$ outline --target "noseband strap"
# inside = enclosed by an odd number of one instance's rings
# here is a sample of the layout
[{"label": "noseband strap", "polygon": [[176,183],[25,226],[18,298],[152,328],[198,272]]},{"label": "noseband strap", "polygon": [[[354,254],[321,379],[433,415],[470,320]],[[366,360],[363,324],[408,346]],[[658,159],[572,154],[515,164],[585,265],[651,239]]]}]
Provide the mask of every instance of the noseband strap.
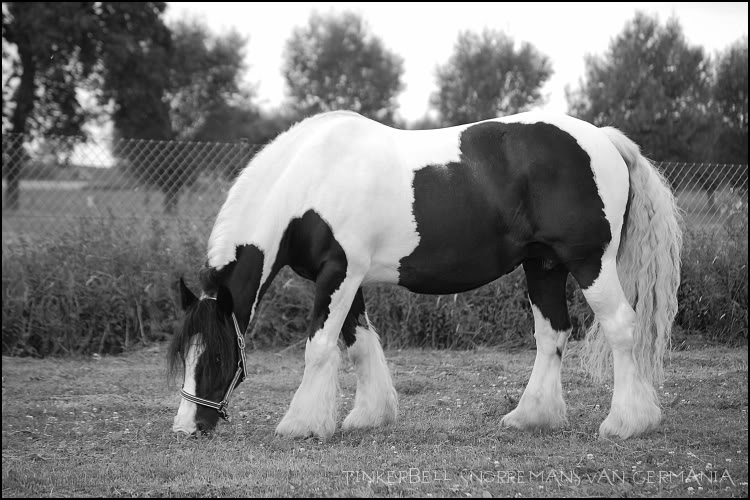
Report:
[{"label": "noseband strap", "polygon": [[[181,397],[190,402],[214,409],[217,411],[222,419],[227,420],[229,415],[227,410],[229,398],[239,382],[241,375],[243,379],[247,376],[244,337],[241,332],[234,312],[232,312],[232,318],[236,334],[239,353],[238,360],[238,365],[233,379],[222,401],[218,403],[195,396],[188,393],[183,389],[180,390]],[[212,297],[204,297],[208,299],[217,300]]]},{"label": "noseband strap", "polygon": [[237,384],[242,371],[239,366],[232,381],[222,401],[218,403],[191,395],[182,389],[180,391],[181,396],[188,401],[197,404],[217,410],[222,419],[227,420],[228,418],[228,413],[227,409],[228,405],[228,400],[230,396]]}]

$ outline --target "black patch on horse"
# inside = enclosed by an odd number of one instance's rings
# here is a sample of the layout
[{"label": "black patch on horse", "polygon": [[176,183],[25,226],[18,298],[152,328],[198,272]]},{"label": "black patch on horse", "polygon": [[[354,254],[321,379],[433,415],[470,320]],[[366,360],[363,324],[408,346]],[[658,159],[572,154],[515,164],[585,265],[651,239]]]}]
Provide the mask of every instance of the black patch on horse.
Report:
[{"label": "black patch on horse", "polygon": [[530,302],[539,309],[544,318],[548,320],[552,329],[558,332],[570,331],[572,325],[568,311],[566,295],[566,286],[568,271],[563,265],[559,264],[549,268],[547,260],[538,258],[528,258],[523,264]]},{"label": "black patch on horse", "polygon": [[[176,374],[178,366],[184,367],[184,359],[196,334],[200,334],[201,342],[204,349],[197,366],[196,382],[199,392],[204,390],[201,386],[203,374],[210,380],[231,380],[236,366],[237,357],[236,336],[231,320],[224,314],[218,310],[217,302],[213,300],[196,300],[186,309],[182,327],[173,337],[167,353],[168,363],[170,373]],[[203,391],[196,395],[208,399],[215,396]]]},{"label": "black patch on horse", "polygon": [[270,277],[259,292],[260,283],[264,260],[264,253],[255,245],[246,244],[235,246],[235,259],[220,269],[209,267],[207,262],[199,272],[199,277],[203,291],[210,296],[216,296],[219,286],[223,286],[231,291],[234,312],[241,328],[247,327],[250,319],[250,310],[247,304],[254,304],[257,295],[260,299],[272,280]]},{"label": "black patch on horse", "polygon": [[[334,236],[330,226],[318,213],[311,209],[304,213],[302,217],[292,219],[285,232],[282,242],[282,248],[288,264],[298,275],[315,282],[316,292],[311,321],[309,326],[308,335],[310,339],[322,328],[330,313],[331,296],[342,284],[346,276],[348,263],[345,252]],[[344,322],[345,340],[348,346],[354,343],[353,324],[347,315],[348,323]],[[357,292],[352,309],[361,309],[364,314],[364,303],[361,293]],[[355,311],[357,318],[360,314]]]},{"label": "black patch on horse", "polygon": [[368,327],[367,321],[365,315],[365,303],[363,295],[362,288],[359,288],[356,293],[355,297],[342,327],[342,334],[346,347],[350,347],[355,343],[356,339],[355,331],[357,326],[364,327]]},{"label": "black patch on horse", "polygon": [[[414,201],[413,210],[420,239],[417,249],[400,260],[399,284],[417,293],[440,294],[461,292],[479,287],[511,271],[531,255],[535,246],[545,246],[551,261],[568,262],[600,258],[612,236],[591,168],[591,159],[571,135],[555,126],[547,123],[522,124],[487,121],[468,127],[460,137],[460,161],[441,165],[428,165],[416,172],[413,181]],[[581,287],[588,288],[597,274],[577,276]]]}]

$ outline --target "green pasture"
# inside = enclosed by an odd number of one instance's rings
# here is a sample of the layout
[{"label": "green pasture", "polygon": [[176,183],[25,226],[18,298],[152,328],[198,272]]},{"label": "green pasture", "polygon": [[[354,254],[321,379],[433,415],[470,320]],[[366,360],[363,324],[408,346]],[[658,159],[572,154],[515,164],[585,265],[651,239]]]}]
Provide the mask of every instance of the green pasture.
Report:
[{"label": "green pasture", "polygon": [[[575,353],[565,357],[562,386],[568,406],[569,425],[557,431],[528,433],[499,427],[500,418],[516,405],[531,372],[535,353],[527,349],[515,351],[484,349],[469,351],[391,350],[386,352],[400,400],[399,421],[393,426],[345,433],[339,429],[328,441],[275,438],[274,431],[303,375],[303,349],[289,349],[282,352],[249,351],[250,378],[241,384],[231,399],[231,422],[222,422],[210,436],[188,438],[171,433],[171,424],[179,403],[179,382],[166,384],[163,343],[128,355],[63,359],[2,358],[2,497],[134,496],[435,497],[586,497],[591,496],[748,497],[748,350],[697,346],[668,355],[665,382],[658,389],[665,416],[660,428],[645,436],[624,441],[599,440],[596,431],[610,408],[611,385],[593,383],[581,369]],[[352,407],[356,380],[350,363],[342,362],[339,424]]]}]

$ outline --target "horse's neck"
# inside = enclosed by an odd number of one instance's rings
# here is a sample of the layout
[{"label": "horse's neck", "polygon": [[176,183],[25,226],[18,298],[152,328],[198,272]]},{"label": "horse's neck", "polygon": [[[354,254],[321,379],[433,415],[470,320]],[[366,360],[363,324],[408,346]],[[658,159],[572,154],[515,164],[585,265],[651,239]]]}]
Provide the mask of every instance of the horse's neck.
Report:
[{"label": "horse's neck", "polygon": [[260,290],[264,282],[263,276],[265,257],[263,251],[254,245],[238,245],[236,252],[236,260],[232,262],[223,269],[222,273],[221,284],[227,287],[232,294],[234,305],[234,310],[241,327],[245,328],[252,318],[256,309],[260,294]]}]

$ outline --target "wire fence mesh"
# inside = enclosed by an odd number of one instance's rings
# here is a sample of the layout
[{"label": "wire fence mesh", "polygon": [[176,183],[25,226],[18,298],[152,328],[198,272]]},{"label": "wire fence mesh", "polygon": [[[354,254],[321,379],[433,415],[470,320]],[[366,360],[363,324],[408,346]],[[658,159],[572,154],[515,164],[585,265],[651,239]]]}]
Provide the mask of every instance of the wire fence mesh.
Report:
[{"label": "wire fence mesh", "polygon": [[[167,224],[174,222],[188,223],[192,236],[206,239],[235,176],[261,147],[244,142],[224,143],[107,139],[95,140],[72,137],[33,138],[14,135],[3,135],[2,171],[3,175],[2,194],[3,208],[2,227],[3,249],[10,248],[18,240],[32,238],[54,238],[56,232],[82,220],[107,218],[132,223],[156,219]],[[657,163],[672,185],[688,230],[717,230],[730,218],[747,218],[748,196],[748,165],[741,164],[688,163]]]}]

